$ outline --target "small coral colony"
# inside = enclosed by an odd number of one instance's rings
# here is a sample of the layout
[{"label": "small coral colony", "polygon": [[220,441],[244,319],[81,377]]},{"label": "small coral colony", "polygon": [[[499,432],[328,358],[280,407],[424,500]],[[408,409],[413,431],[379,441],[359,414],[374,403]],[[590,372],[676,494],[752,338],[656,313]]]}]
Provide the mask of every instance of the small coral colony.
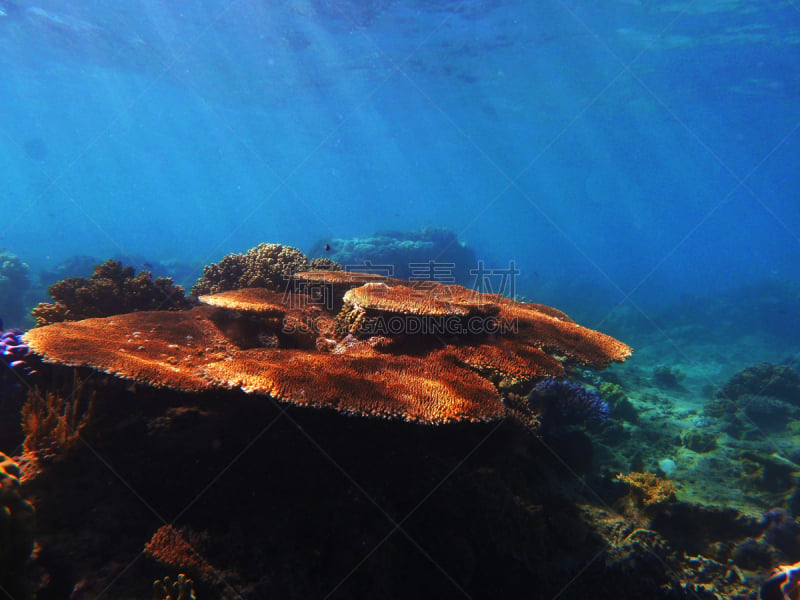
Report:
[{"label": "small coral colony", "polygon": [[[448,460],[477,462],[442,488],[459,496],[463,519],[475,519],[473,531],[457,533],[460,521],[435,513],[442,500],[431,500],[431,524],[407,523],[437,556],[433,564],[447,564],[449,555],[473,558],[459,566],[450,584],[428,582],[421,587],[454,584],[484,598],[487,586],[513,593],[508,580],[519,579],[553,592],[564,583],[547,570],[567,576],[585,559],[584,550],[599,548],[604,560],[587,571],[586,580],[595,597],[706,597],[699,568],[686,551],[654,547],[646,524],[676,502],[674,485],[652,473],[632,472],[608,482],[616,490],[592,509],[569,484],[544,474],[557,456],[555,471],[585,471],[591,443],[583,429],[631,406],[618,387],[587,375],[631,356],[631,347],[605,334],[583,327],[557,309],[431,279],[397,279],[378,273],[346,269],[330,258],[312,259],[286,245],[264,244],[207,266],[189,296],[170,280],[111,261],[96,266],[90,278],[67,278],[49,286],[52,301],[33,308],[36,326],[25,333],[12,328],[0,336],[6,411],[2,413],[0,468],[0,586],[11,598],[94,598],[112,588],[109,598],[143,598],[141,580],[154,581],[154,598],[194,598],[197,589],[209,597],[305,597],[332,588],[348,562],[328,571],[321,544],[359,565],[358,538],[384,535],[370,517],[351,525],[353,535],[343,535],[334,523],[355,511],[351,491],[339,493],[340,483],[331,483],[324,502],[310,503],[306,477],[328,477],[296,439],[280,472],[303,473],[291,481],[260,460],[249,479],[224,462],[238,460],[241,444],[224,454],[267,411],[290,420],[297,430],[319,432],[313,440],[374,497],[401,504],[453,466]],[[80,521],[76,506],[98,490],[91,455],[99,455],[121,473],[131,461],[128,486],[158,499],[150,530],[120,524],[120,514],[133,509],[123,491],[107,491],[94,523]],[[216,498],[215,515],[231,514],[230,522],[221,525],[197,507],[184,508],[175,490],[196,489],[201,465],[218,465],[230,494]],[[356,597],[390,584],[395,576],[368,564],[343,584]],[[634,567],[650,553],[657,558],[643,583],[629,577],[598,593],[595,582]],[[291,517],[277,521],[263,513],[290,511],[289,506],[304,506],[303,523],[318,525],[299,542],[286,529]],[[734,563],[717,573],[707,566],[706,579],[733,595],[747,583]],[[546,541],[555,519],[568,519],[583,549],[556,536]],[[379,546],[397,561],[416,564],[418,552],[394,541]],[[503,585],[482,582],[475,561],[482,555],[506,581]],[[290,434],[271,422],[252,437],[283,445]],[[773,585],[779,597],[791,598],[793,571],[786,566]],[[272,500],[271,508],[240,498],[244,490]],[[102,530],[110,524],[123,543],[111,546]],[[130,572],[124,567],[131,555],[145,557]],[[557,496],[563,499],[551,515],[544,507]],[[399,597],[414,589],[411,583],[396,584]],[[353,450],[371,441],[370,457]],[[64,501],[56,502],[52,490],[61,484]],[[265,480],[283,489],[279,498]],[[247,528],[262,536],[256,545]]]}]

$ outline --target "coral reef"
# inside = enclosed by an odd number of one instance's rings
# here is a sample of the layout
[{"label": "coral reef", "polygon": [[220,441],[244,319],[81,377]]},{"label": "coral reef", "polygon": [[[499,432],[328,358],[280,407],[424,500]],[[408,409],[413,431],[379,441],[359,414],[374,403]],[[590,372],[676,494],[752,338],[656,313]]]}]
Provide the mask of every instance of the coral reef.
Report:
[{"label": "coral reef", "polygon": [[4,315],[9,322],[20,325],[26,316],[25,301],[25,295],[30,287],[30,281],[28,276],[29,266],[17,256],[8,252],[0,252],[0,306],[4,310]]},{"label": "coral reef", "polygon": [[718,397],[734,400],[745,394],[749,394],[757,396],[770,396],[791,404],[800,405],[800,375],[791,366],[766,363],[760,363],[744,369],[732,376],[719,392]]},{"label": "coral reef", "polygon": [[48,290],[55,303],[41,303],[33,309],[32,315],[36,320],[38,327],[58,322],[76,321],[88,318],[103,317],[136,311],[153,310],[182,310],[190,307],[191,303],[184,295],[183,288],[173,284],[170,278],[154,278],[146,270],[136,274],[132,267],[123,267],[121,262],[110,260],[95,267],[93,275],[89,278],[69,278],[51,285]]},{"label": "coral reef", "polygon": [[761,431],[774,432],[785,430],[792,421],[800,416],[800,375],[792,368],[786,365],[776,365],[768,363],[759,363],[737,372],[719,389],[715,395],[704,403],[703,412],[707,417],[719,420],[725,432],[738,439],[745,439]]},{"label": "coral reef", "polygon": [[34,379],[39,360],[30,354],[30,350],[27,344],[22,340],[23,332],[17,329],[2,331],[2,321],[0,321],[0,451],[10,452],[22,442],[22,433],[19,422],[20,410],[24,402],[26,386]]},{"label": "coral reef", "polygon": [[653,382],[659,387],[667,389],[673,388],[679,388],[686,375],[681,370],[676,367],[668,365],[658,365],[653,368]]},{"label": "coral reef", "polygon": [[633,423],[639,422],[639,415],[637,409],[626,395],[624,390],[619,384],[608,382],[600,383],[598,390],[603,400],[607,402],[611,410],[611,414],[614,418],[624,420]]},{"label": "coral reef", "polygon": [[[392,281],[388,283],[367,283],[344,293],[344,306],[337,318],[338,332],[333,332],[332,317],[310,295],[288,291],[282,295],[266,289],[239,290],[201,297],[207,306],[179,312],[142,312],[33,329],[24,338],[45,360],[71,366],[85,366],[154,386],[166,386],[189,392],[235,388],[298,405],[332,408],[344,413],[430,423],[499,420],[505,413],[497,385],[517,385],[539,377],[563,375],[563,362],[573,361],[597,368],[628,358],[631,348],[608,336],[579,326],[554,309],[537,305],[525,305],[494,295],[481,294],[458,286],[430,283],[422,287]],[[358,274],[327,272],[335,280],[359,278]],[[515,326],[500,327],[498,321],[503,320]]]},{"label": "coral reef", "polygon": [[647,472],[632,472],[625,474],[619,474],[617,477],[618,480],[628,485],[630,493],[635,499],[639,503],[644,507],[650,507],[661,504],[675,501],[676,497],[676,489],[674,485],[670,480],[657,477],[655,474]]},{"label": "coral reef", "polygon": [[[470,287],[476,284],[473,272],[477,262],[473,249],[459,241],[455,232],[439,228],[425,228],[421,230],[408,232],[392,231],[380,232],[365,238],[323,240],[312,246],[312,254],[321,255],[328,253],[331,259],[343,265],[347,270],[372,272],[401,279],[414,279],[435,280],[445,283],[457,283]],[[507,293],[511,290],[492,290]]]},{"label": "coral reef", "polygon": [[23,498],[20,489],[20,471],[18,465],[5,454],[0,453],[0,588],[8,597],[22,600],[29,597],[24,577],[25,567],[33,549],[35,516],[33,506]]},{"label": "coral reef", "polygon": [[144,546],[144,552],[158,562],[173,568],[190,573],[201,580],[207,582],[213,582],[220,576],[218,571],[200,553],[206,544],[206,540],[199,534],[187,528],[179,530],[170,525],[162,525],[155,532],[150,539]]},{"label": "coral reef", "polygon": [[[613,599],[698,600],[717,596],[735,598],[744,586],[726,556],[743,538],[759,536],[763,528],[732,511],[687,508],[671,501],[652,503],[645,512],[637,499],[618,511],[615,499],[629,487],[594,475],[586,480],[575,478],[545,444],[505,424],[426,427],[395,421],[344,418],[334,413],[253,401],[238,390],[202,395],[124,385],[112,378],[97,377],[97,418],[86,432],[87,442],[62,460],[46,464],[25,485],[41,499],[40,551],[32,566],[45,574],[42,598],[83,581],[108,580],[106,595],[122,600],[146,597],[147,582],[173,572],[185,572],[202,598],[322,598],[336,587],[341,597],[449,597],[459,588],[473,598],[516,597],[533,589],[547,597]],[[108,564],[128,565],[138,556],[135,567],[107,579]],[[124,482],[113,476],[93,452],[111,461]],[[158,515],[179,515],[175,523],[167,526]],[[131,489],[147,501],[146,509]]]},{"label": "coral reef", "polygon": [[202,276],[192,288],[192,295],[211,294],[245,288],[265,288],[281,292],[286,289],[294,273],[309,269],[307,257],[298,249],[287,245],[262,243],[243,254],[231,254],[226,256],[218,263],[214,263],[205,267]]},{"label": "coral reef", "polygon": [[343,266],[332,259],[327,257],[321,257],[319,258],[314,258],[309,261],[309,270],[314,271],[343,271]]},{"label": "coral reef", "polygon": [[24,450],[38,460],[51,460],[69,453],[79,443],[80,435],[92,416],[94,392],[84,392],[84,383],[77,373],[73,373],[73,384],[67,391],[59,389],[44,391],[37,386],[28,391],[27,400],[21,410],[21,423],[24,436]]}]

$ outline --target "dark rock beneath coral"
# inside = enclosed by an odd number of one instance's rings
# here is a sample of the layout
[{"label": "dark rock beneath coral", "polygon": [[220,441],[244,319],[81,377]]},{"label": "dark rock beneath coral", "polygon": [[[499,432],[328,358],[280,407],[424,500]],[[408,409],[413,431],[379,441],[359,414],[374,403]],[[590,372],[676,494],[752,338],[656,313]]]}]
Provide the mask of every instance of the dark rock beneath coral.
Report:
[{"label": "dark rock beneath coral", "polygon": [[713,555],[712,546],[721,541],[737,541],[747,537],[758,537],[765,528],[759,521],[732,508],[696,505],[684,502],[678,502],[664,507],[653,519],[651,526],[662,534],[673,546],[681,548],[692,555],[703,554],[709,556]]},{"label": "dark rock beneath coral", "polygon": [[742,415],[755,426],[761,429],[766,433],[784,430],[791,421],[800,415],[800,408],[787,402],[772,396],[743,394],[738,397],[738,403]]},{"label": "dark rock beneath coral", "polygon": [[800,465],[797,464],[777,454],[767,454],[748,450],[741,453],[741,459],[752,462],[760,467],[761,471],[761,477],[759,483],[759,488],[765,491],[783,493],[791,490],[796,479],[798,473],[800,473]]},{"label": "dark rock beneath coral", "polygon": [[[199,597],[221,597],[223,577],[240,598],[306,598],[327,596],[335,589],[338,598],[451,597],[455,591],[476,598],[519,597],[533,589],[543,597],[617,599],[622,597],[697,598],[678,578],[680,554],[650,535],[635,533],[622,517],[586,510],[588,489],[563,462],[569,452],[571,466],[584,468],[589,445],[585,437],[565,437],[557,452],[529,437],[524,452],[519,451],[520,437],[501,424],[430,427],[406,423],[345,417],[328,411],[284,407],[234,391],[195,395],[131,386],[95,375],[88,384],[95,387],[94,419],[82,434],[85,442],[59,461],[43,465],[25,488],[38,496],[40,554],[35,564],[49,579],[40,597],[65,597],[80,582],[108,581],[112,571],[110,596],[122,600],[147,596],[147,582],[179,570],[180,554],[165,547],[163,564],[141,553],[145,545],[165,523],[158,515],[173,520],[200,554],[186,574],[195,579]],[[626,530],[618,552],[606,536]],[[135,562],[130,571],[115,570],[115,566]]]},{"label": "dark rock beneath coral", "polygon": [[743,569],[754,571],[760,569],[766,569],[770,567],[773,559],[771,550],[767,543],[752,538],[748,538],[735,546],[731,557],[737,566]]},{"label": "dark rock beneath coral", "polygon": [[602,398],[609,404],[611,411],[611,418],[623,420],[633,423],[639,422],[639,416],[638,412],[633,404],[629,399],[620,385],[613,383],[607,382],[600,385],[599,390]]},{"label": "dark rock beneath coral", "polygon": [[686,374],[676,367],[668,365],[659,365],[653,368],[653,381],[658,387],[666,389],[681,389],[681,383],[685,378]]}]

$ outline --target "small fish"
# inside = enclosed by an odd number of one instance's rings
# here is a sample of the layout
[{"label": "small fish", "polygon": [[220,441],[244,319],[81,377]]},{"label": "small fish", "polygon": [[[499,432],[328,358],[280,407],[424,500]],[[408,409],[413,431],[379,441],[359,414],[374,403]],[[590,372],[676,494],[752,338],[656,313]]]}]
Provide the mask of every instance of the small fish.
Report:
[{"label": "small fish", "polygon": [[324,250],[327,252],[331,250],[331,248],[330,244],[326,243],[324,247]]}]

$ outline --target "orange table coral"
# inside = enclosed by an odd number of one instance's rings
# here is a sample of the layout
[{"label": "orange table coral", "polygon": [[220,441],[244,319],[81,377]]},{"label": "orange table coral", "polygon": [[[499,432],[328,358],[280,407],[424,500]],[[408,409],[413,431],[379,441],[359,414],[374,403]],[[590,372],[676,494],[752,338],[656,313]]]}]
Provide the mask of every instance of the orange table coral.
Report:
[{"label": "orange table coral", "polygon": [[205,306],[182,312],[150,311],[53,325],[28,331],[24,339],[45,361],[72,366],[86,366],[139,383],[188,391],[234,388],[298,405],[330,408],[343,413],[430,423],[497,420],[507,414],[500,392],[523,387],[542,377],[563,376],[565,363],[573,362],[596,367],[627,359],[632,349],[614,338],[578,325],[558,310],[481,293],[459,286],[392,280],[373,282],[370,275],[326,272],[318,275],[303,273],[304,281],[329,286],[327,294],[340,294],[338,316],[302,286],[282,294],[263,289],[247,289],[200,297]]}]

